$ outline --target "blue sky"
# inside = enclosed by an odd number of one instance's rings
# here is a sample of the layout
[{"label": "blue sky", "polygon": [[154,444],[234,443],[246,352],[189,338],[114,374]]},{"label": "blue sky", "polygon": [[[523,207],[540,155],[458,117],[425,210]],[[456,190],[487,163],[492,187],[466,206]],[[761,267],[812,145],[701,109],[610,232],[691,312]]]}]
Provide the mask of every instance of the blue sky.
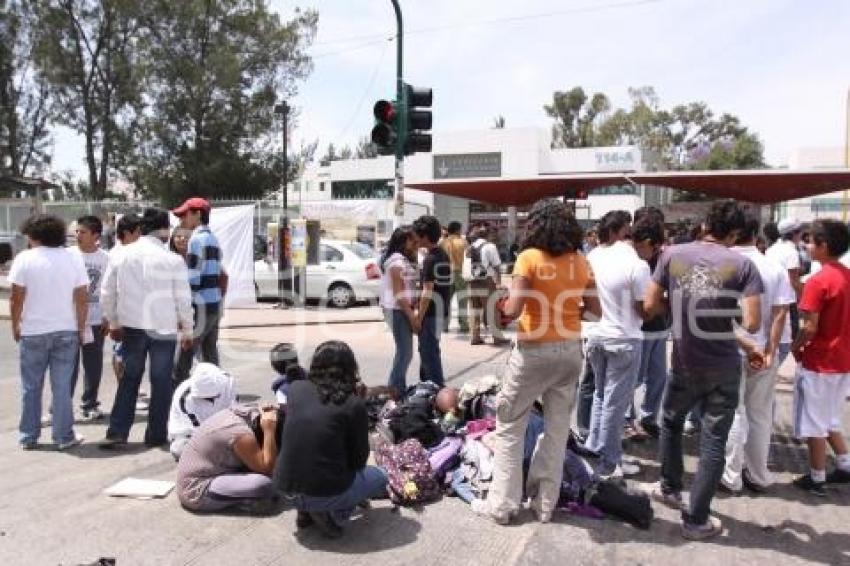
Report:
[{"label": "blue sky", "polygon": [[[405,74],[409,83],[434,88],[434,129],[454,130],[490,127],[495,116],[504,115],[509,127],[551,126],[542,109],[554,92],[580,85],[587,91],[605,91],[616,105],[626,105],[628,86],[654,85],[664,106],[696,100],[706,101],[714,111],[734,113],[762,138],[770,165],[783,165],[794,147],[843,146],[846,102],[850,83],[850,2],[838,0],[548,0],[401,0],[405,18]],[[295,6],[316,8],[319,13],[318,35],[312,49],[314,68],[293,102],[300,114],[289,139],[294,145],[319,138],[322,150],[328,143],[351,144],[372,129],[371,107],[376,99],[394,94],[395,43],[380,39],[394,35],[395,23],[390,0],[271,0],[270,5],[286,18]],[[64,133],[57,142],[56,170],[82,170],[82,144]]]}]

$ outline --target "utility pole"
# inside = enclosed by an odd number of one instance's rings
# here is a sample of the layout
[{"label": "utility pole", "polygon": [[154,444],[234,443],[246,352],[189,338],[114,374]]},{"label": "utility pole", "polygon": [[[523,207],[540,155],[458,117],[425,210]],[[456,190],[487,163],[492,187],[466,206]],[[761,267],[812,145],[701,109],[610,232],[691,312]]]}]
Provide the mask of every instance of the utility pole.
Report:
[{"label": "utility pole", "polygon": [[[396,228],[402,225],[404,221],[404,162],[406,134],[406,120],[400,120],[399,129],[396,140],[394,176],[394,218],[393,227]],[[403,24],[401,8],[398,0],[391,0],[394,8],[397,24],[396,47],[397,47],[396,78],[397,85],[396,100],[402,109],[406,108],[406,90],[403,78]],[[405,116],[404,109],[401,116]]]},{"label": "utility pole", "polygon": [[275,106],[274,113],[282,117],[282,186],[281,191],[282,213],[278,221],[278,236],[276,244],[278,259],[277,273],[278,277],[278,291],[279,307],[284,309],[288,299],[287,295],[291,291],[292,287],[290,263],[286,248],[287,244],[289,227],[288,216],[288,160],[287,149],[288,127],[288,116],[290,108],[284,100],[283,102]]}]

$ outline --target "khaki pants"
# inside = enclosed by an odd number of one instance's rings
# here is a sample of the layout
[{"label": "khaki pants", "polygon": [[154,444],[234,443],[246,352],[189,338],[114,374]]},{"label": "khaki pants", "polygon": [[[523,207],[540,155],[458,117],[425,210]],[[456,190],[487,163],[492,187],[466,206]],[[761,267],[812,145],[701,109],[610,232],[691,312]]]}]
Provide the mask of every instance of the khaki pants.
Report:
[{"label": "khaki pants", "polygon": [[472,324],[471,328],[472,334],[472,340],[480,339],[481,327],[482,323],[489,328],[492,336],[495,340],[503,339],[503,335],[497,324],[498,316],[495,311],[496,295],[498,290],[494,280],[488,277],[486,280],[476,280],[470,281],[469,286],[470,301],[472,308]]},{"label": "khaki pants", "polygon": [[497,421],[493,479],[488,497],[488,507],[494,517],[507,518],[518,510],[522,501],[523,455],[524,440],[530,412],[535,401],[542,397],[544,408],[545,433],[540,437],[532,458],[526,486],[526,491],[539,515],[551,518],[559,497],[565,453],[577,383],[582,367],[581,345],[578,339],[546,343],[518,343],[511,353],[497,402]]}]

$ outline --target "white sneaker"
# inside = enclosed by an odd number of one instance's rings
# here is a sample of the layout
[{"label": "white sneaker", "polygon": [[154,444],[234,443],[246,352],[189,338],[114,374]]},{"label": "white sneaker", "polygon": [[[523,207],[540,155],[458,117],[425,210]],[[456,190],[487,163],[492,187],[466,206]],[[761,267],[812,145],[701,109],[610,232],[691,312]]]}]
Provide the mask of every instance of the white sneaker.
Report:
[{"label": "white sneaker", "polygon": [[508,525],[510,521],[510,515],[505,516],[499,514],[495,514],[491,511],[490,506],[488,501],[480,499],[474,499],[471,503],[471,508],[475,514],[487,518],[500,525]]},{"label": "white sneaker", "polygon": [[83,443],[84,439],[85,440],[83,436],[75,434],[74,438],[72,440],[62,443],[58,443],[58,450],[62,451],[70,449]]}]

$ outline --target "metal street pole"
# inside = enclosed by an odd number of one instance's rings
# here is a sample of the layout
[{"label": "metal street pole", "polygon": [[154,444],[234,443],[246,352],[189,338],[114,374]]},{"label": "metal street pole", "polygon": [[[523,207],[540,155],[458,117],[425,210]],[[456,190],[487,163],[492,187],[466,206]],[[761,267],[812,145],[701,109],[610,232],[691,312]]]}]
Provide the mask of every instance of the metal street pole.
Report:
[{"label": "metal street pole", "polygon": [[282,117],[282,211],[278,221],[278,236],[276,244],[278,252],[278,296],[281,309],[285,307],[287,299],[287,294],[291,289],[291,277],[289,261],[286,251],[287,236],[289,227],[288,222],[288,158],[287,151],[288,117],[290,108],[285,101],[275,106],[274,112]]},{"label": "metal street pole", "polygon": [[[394,213],[394,229],[404,223],[404,144],[407,137],[407,125],[405,119],[400,119],[397,129],[397,136],[395,156],[395,163],[394,190],[395,194]],[[397,50],[397,69],[396,73],[397,85],[396,102],[401,108],[399,116],[406,117],[406,91],[403,78],[403,26],[402,13],[398,0],[392,0],[397,22],[397,34],[396,38]]]}]

